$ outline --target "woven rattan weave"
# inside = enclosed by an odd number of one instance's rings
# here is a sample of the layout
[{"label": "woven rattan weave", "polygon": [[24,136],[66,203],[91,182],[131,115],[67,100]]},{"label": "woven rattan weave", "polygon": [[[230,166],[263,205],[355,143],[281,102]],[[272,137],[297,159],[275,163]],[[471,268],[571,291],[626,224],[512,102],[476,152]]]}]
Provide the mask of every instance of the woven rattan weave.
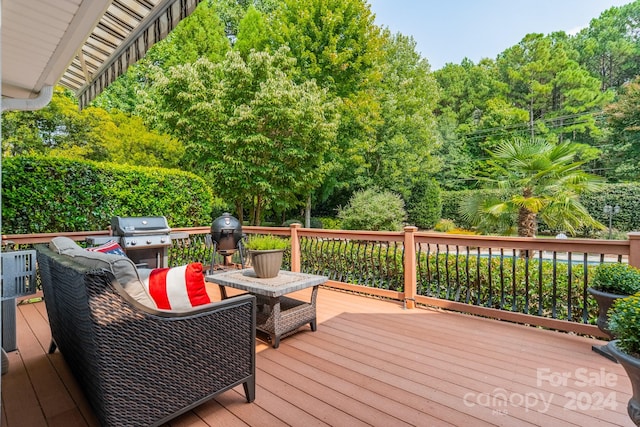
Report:
[{"label": "woven rattan weave", "polygon": [[38,260],[52,336],[51,352],[59,348],[101,424],[107,426],[136,426],[159,425],[233,387],[243,383],[247,401],[252,402],[255,396],[255,335],[256,309],[255,296],[245,295],[206,305],[187,313],[168,313],[146,308],[129,297],[109,271],[88,270],[73,261],[71,257],[53,252],[44,245],[38,248]]},{"label": "woven rattan weave", "polygon": [[[326,281],[328,277],[297,272],[282,271],[274,278],[258,278],[253,270],[249,269],[230,271],[206,276],[205,280],[216,283],[220,286],[222,295],[226,297],[225,286],[247,291],[256,296],[258,305],[257,322],[257,330],[269,336],[274,348],[278,348],[281,339],[294,333],[305,324],[309,324],[312,331],[317,330],[316,309],[318,287]],[[304,289],[312,287],[310,301],[308,302],[284,296],[286,294]]]}]

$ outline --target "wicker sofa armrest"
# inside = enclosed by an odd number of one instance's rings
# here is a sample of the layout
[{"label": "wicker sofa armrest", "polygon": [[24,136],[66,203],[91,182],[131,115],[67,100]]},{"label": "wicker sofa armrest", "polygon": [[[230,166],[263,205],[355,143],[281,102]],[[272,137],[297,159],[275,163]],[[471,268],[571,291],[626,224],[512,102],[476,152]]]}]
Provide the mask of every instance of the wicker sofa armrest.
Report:
[{"label": "wicker sofa armrest", "polygon": [[244,295],[206,305],[188,312],[177,313],[155,310],[139,304],[128,295],[110,272],[105,270],[89,270],[45,248],[38,248],[38,259],[42,277],[44,295],[54,340],[81,386],[101,423],[105,425],[159,425],[225,391],[242,384],[248,403],[255,399],[255,333],[256,311],[255,296]]}]

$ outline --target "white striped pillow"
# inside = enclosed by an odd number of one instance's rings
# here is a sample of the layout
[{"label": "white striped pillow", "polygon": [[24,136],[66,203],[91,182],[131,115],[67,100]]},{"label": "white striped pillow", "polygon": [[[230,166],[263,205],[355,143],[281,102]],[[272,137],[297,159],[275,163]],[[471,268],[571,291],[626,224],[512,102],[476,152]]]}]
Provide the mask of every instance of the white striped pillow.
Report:
[{"label": "white striped pillow", "polygon": [[206,291],[203,271],[203,267],[201,263],[192,263],[187,265],[170,268],[157,268],[152,270],[147,278],[143,280],[144,285],[148,293],[154,301],[159,309],[174,310],[184,310],[192,308],[199,305],[210,303],[211,301]]}]

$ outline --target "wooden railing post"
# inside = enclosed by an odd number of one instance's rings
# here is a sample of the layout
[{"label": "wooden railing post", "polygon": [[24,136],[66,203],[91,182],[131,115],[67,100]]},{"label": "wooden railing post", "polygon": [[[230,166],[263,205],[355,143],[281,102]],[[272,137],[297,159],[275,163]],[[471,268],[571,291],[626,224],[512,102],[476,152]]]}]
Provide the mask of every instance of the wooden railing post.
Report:
[{"label": "wooden railing post", "polygon": [[418,229],[416,226],[406,226],[404,229],[404,299],[405,307],[410,309],[415,308],[415,297],[417,293],[417,279],[416,260],[415,233]]},{"label": "wooden railing post", "polygon": [[291,231],[291,272],[301,272],[301,257],[300,242],[298,234],[298,229],[301,228],[301,224],[297,223],[293,223],[290,225]]},{"label": "wooden railing post", "polygon": [[629,232],[628,235],[630,247],[629,248],[629,264],[636,267],[640,268],[640,232]]}]

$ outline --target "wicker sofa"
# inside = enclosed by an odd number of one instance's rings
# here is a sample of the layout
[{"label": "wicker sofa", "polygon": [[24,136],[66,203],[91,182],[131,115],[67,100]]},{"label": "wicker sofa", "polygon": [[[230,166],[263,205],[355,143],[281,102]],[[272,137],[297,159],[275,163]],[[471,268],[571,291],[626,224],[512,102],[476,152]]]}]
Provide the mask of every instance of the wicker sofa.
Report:
[{"label": "wicker sofa", "polygon": [[256,309],[255,296],[244,295],[208,304],[183,312],[174,312],[150,308],[136,301],[107,268],[87,267],[69,255],[58,253],[45,244],[37,247],[38,264],[52,336],[51,354],[59,348],[101,424],[107,426],[136,426],[159,425],[199,405],[220,393],[242,384],[248,403],[255,399],[255,335]]}]

